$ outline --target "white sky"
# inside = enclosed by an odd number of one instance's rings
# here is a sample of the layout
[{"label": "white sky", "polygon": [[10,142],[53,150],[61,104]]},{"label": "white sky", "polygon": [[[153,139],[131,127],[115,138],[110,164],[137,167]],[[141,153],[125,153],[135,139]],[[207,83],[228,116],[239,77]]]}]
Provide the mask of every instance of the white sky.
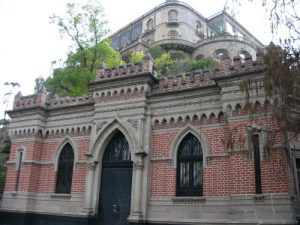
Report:
[{"label": "white sky", "polygon": [[[9,91],[4,84],[6,82],[17,82],[21,85],[20,89],[23,95],[33,94],[34,79],[39,76],[48,77],[51,73],[51,61],[63,58],[65,58],[69,44],[67,40],[61,39],[57,27],[49,22],[48,17],[53,13],[62,15],[67,2],[72,2],[70,0],[0,0],[0,119],[3,118],[4,111],[6,106],[3,102],[5,93]],[[109,27],[112,32],[116,31],[150,10],[166,0],[100,0],[105,10],[106,17],[109,22]],[[264,44],[268,44],[271,39],[269,26],[266,15],[263,8],[259,5],[248,4],[245,0],[245,3],[236,19]],[[181,0],[190,5],[207,18],[208,17],[222,10],[226,0]],[[77,0],[77,2],[85,2],[85,0]],[[12,95],[10,102],[14,99]],[[8,108],[11,109],[11,102]]]}]

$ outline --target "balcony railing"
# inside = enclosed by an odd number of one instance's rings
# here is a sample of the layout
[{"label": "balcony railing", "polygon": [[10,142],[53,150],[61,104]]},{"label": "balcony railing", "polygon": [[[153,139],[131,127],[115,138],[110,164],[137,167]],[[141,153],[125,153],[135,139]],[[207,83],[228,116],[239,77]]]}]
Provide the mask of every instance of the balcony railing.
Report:
[{"label": "balcony railing", "polygon": [[178,26],[179,24],[179,20],[176,18],[168,18],[167,24],[170,26]]}]

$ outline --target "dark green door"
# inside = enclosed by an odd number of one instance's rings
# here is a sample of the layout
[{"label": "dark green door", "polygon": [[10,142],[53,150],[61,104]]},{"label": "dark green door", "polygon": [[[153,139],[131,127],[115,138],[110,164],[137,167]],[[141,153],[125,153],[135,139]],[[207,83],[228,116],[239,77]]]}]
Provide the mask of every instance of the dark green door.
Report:
[{"label": "dark green door", "polygon": [[99,206],[99,224],[104,225],[129,225],[127,220],[130,213],[131,188],[132,180],[132,163],[130,159],[130,155],[129,146],[127,141],[124,135],[119,131],[111,140],[105,150],[102,162],[101,181],[100,193]]}]

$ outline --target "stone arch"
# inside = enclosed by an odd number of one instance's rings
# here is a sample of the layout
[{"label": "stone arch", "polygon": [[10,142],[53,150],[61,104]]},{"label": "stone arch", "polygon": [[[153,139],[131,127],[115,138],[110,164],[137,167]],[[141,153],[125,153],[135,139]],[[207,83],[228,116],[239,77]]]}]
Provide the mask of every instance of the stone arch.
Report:
[{"label": "stone arch", "polygon": [[171,166],[174,168],[178,167],[177,166],[177,154],[178,148],[181,142],[188,133],[189,135],[189,133],[193,135],[198,139],[201,144],[203,153],[203,166],[205,167],[207,163],[206,162],[206,158],[210,151],[210,148],[208,140],[206,137],[206,135],[200,130],[195,128],[195,127],[188,125],[187,125],[179,132],[178,132],[171,145],[170,154],[171,162]]},{"label": "stone arch", "polygon": [[94,142],[91,146],[90,150],[90,154],[93,155],[93,159],[96,161],[101,162],[103,154],[107,145],[114,135],[119,131],[124,135],[128,142],[130,150],[131,150],[131,159],[133,160],[135,156],[134,157],[134,153],[138,151],[138,147],[137,142],[135,138],[129,128],[124,125],[117,119],[113,121],[105,127],[101,133],[97,136]]},{"label": "stone arch", "polygon": [[[91,196],[97,196],[97,198],[87,197],[91,200],[86,200],[86,204],[91,204],[91,206],[96,213],[98,211],[100,190],[101,183],[102,163],[102,159],[107,146],[117,132],[121,132],[125,137],[128,143],[130,151],[131,159],[132,163],[136,161],[136,157],[135,153],[139,152],[138,144],[136,139],[133,135],[134,132],[131,131],[131,127],[127,126],[121,122],[117,117],[111,122],[99,133],[90,147],[88,164],[95,165],[93,171],[92,183],[87,180],[86,185],[86,190],[90,190],[92,194]],[[135,169],[133,167],[132,176],[133,178],[132,182],[134,182],[135,173]],[[132,189],[131,199],[134,195],[134,190]],[[85,194],[90,195],[89,192]]]},{"label": "stone arch", "polygon": [[222,48],[223,49],[218,49],[213,52],[213,56],[218,59],[221,59],[223,57],[227,57],[229,56],[229,52],[228,49]]},{"label": "stone arch", "polygon": [[79,154],[75,140],[69,136],[66,136],[62,142],[59,145],[54,154],[54,169],[57,173],[58,168],[59,158],[61,152],[66,144],[69,143],[71,146],[73,150],[74,154],[74,166],[73,171],[75,168],[75,164],[78,162],[79,158]]}]

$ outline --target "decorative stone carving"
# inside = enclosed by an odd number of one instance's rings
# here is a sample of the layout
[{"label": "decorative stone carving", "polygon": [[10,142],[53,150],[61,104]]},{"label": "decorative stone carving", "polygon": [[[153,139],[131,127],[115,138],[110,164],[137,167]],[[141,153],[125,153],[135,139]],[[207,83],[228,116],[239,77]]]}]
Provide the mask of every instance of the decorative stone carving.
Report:
[{"label": "decorative stone carving", "polygon": [[101,130],[104,125],[108,123],[107,121],[102,121],[98,123],[97,124],[96,131],[99,132],[97,131]]},{"label": "decorative stone carving", "polygon": [[138,120],[136,119],[129,119],[126,121],[132,125],[132,127],[134,127],[137,131],[138,125]]}]

